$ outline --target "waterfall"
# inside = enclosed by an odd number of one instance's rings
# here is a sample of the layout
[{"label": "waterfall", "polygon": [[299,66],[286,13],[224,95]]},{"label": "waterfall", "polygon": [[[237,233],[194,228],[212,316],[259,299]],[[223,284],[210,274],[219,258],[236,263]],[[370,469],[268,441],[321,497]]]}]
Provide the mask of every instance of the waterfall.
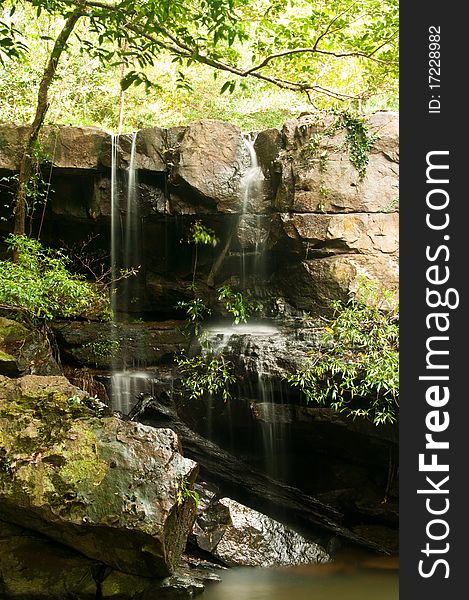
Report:
[{"label": "waterfall", "polygon": [[[205,333],[208,347],[211,352],[218,354],[222,353],[230,360],[236,362],[236,370],[244,376],[244,383],[237,385],[237,400],[250,403],[258,418],[262,436],[262,461],[265,472],[272,477],[282,480],[286,477],[285,442],[287,429],[284,422],[278,418],[276,408],[283,399],[279,385],[272,381],[272,358],[276,348],[283,348],[284,336],[276,327],[270,324],[251,322],[246,324],[232,325],[213,325],[206,328]],[[230,419],[230,405],[225,409]],[[207,431],[208,437],[212,438],[212,431]],[[233,439],[233,430],[228,435]]]},{"label": "waterfall", "polygon": [[137,131],[131,135],[131,144],[129,164],[126,174],[127,187],[125,209],[125,218],[122,217],[122,207],[120,190],[118,157],[119,143],[122,136],[111,134],[111,272],[113,282],[111,288],[111,306],[113,317],[111,328],[111,340],[119,357],[112,359],[112,369],[110,389],[111,407],[125,414],[129,412],[140,394],[148,391],[152,376],[140,370],[134,370],[141,365],[135,365],[132,356],[126,355],[121,347],[121,343],[119,323],[122,317],[127,318],[130,313],[135,311],[135,305],[138,301],[139,287],[138,276],[134,275],[116,282],[122,270],[135,269],[141,265],[141,220],[139,207],[138,186],[136,162]]},{"label": "waterfall", "polygon": [[[241,272],[242,288],[248,287],[248,270],[253,277],[254,283],[263,277],[264,261],[263,245],[265,241],[265,232],[262,227],[263,216],[259,213],[262,200],[264,175],[259,165],[255,147],[256,135],[243,134],[243,139],[250,158],[250,165],[243,177],[241,182],[242,198],[242,211],[239,225],[242,250]],[[247,258],[251,259],[249,269],[247,263]]]}]

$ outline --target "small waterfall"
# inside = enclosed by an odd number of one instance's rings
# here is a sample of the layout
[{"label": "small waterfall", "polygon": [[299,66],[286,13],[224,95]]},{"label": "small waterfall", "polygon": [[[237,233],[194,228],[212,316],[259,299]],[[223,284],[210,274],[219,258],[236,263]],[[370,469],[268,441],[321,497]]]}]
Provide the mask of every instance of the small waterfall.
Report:
[{"label": "small waterfall", "polygon": [[[277,328],[269,324],[259,323],[248,323],[237,325],[215,325],[207,328],[206,333],[208,345],[211,352],[225,354],[227,358],[236,361],[238,370],[246,375],[244,383],[238,385],[237,398],[251,403],[260,424],[263,441],[263,452],[262,461],[265,472],[271,476],[280,480],[285,479],[285,444],[286,428],[282,419],[277,418],[277,408],[283,401],[278,385],[272,382],[270,370],[271,358],[276,346],[281,343],[282,335]],[[227,406],[228,416],[231,408]],[[233,437],[232,430],[229,436]]]},{"label": "small waterfall", "polygon": [[140,394],[148,390],[150,376],[144,372],[136,370],[132,356],[123,356],[119,331],[120,314],[126,317],[135,310],[135,305],[138,301],[139,283],[137,274],[116,282],[122,270],[137,269],[141,263],[141,220],[139,208],[138,187],[136,164],[136,148],[137,132],[131,134],[131,145],[129,165],[126,173],[127,187],[125,209],[125,217],[122,217],[123,209],[121,200],[118,161],[119,142],[122,136],[111,134],[111,270],[113,283],[111,289],[111,306],[113,317],[111,329],[111,340],[119,357],[113,359],[110,392],[112,408],[126,414],[130,411]]},{"label": "small waterfall", "polygon": [[[248,284],[248,271],[252,274],[254,281],[258,281],[263,275],[263,245],[265,241],[265,232],[262,226],[263,215],[259,213],[263,190],[262,184],[264,177],[262,170],[258,163],[255,145],[256,136],[244,134],[243,139],[250,156],[250,165],[243,177],[241,184],[241,188],[243,196],[242,209],[240,220],[240,234],[242,249],[242,265],[241,270],[242,288],[246,288]],[[248,258],[250,261],[250,267],[248,270]]]}]

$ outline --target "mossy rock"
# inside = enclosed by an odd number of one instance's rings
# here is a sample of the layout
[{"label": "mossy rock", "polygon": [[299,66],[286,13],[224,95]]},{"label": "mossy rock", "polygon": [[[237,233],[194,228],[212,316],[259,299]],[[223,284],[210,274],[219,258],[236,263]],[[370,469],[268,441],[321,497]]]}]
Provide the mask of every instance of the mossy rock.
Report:
[{"label": "mossy rock", "polygon": [[112,417],[99,417],[100,406],[62,377],[26,376],[15,380],[0,376],[0,511],[4,519],[44,534],[122,572],[149,577],[163,577],[172,573],[178,562],[193,522],[195,507],[191,498],[181,499],[179,492],[181,481],[190,484],[197,475],[197,464],[181,456],[178,438],[171,429],[157,429]]},{"label": "mossy rock", "polygon": [[42,332],[27,328],[25,325],[4,317],[0,317],[0,374],[12,377],[29,374],[46,375],[61,375],[61,370],[55,359],[53,358],[49,342]]}]

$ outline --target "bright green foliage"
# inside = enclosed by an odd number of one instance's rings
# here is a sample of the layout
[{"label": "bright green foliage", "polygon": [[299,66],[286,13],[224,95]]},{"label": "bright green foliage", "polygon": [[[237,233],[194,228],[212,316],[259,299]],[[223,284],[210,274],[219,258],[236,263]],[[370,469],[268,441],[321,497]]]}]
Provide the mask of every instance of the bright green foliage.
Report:
[{"label": "bright green foliage", "polygon": [[186,500],[191,499],[194,503],[197,508],[200,498],[198,492],[190,487],[190,483],[184,475],[179,478],[178,490],[176,496],[177,503],[180,507]]},{"label": "bright green foliage", "polygon": [[[396,311],[382,311],[377,303],[378,295],[375,289],[367,284],[346,305],[339,301],[333,302],[334,318],[326,329],[324,340],[324,350],[309,361],[305,368],[288,377],[288,381],[304,393],[308,402],[315,402],[322,405],[329,404],[334,409],[354,417],[359,416],[371,419],[376,425],[395,422],[398,414],[399,374],[398,341],[399,337]],[[381,300],[389,300],[389,293],[385,293]]]},{"label": "bright green foliage", "polygon": [[23,236],[10,235],[5,242],[10,250],[20,251],[17,263],[6,260],[0,260],[0,303],[5,308],[25,314],[27,318],[36,321],[47,321],[59,317],[74,317],[93,312],[102,312],[108,309],[108,298],[106,293],[92,285],[83,278],[70,272],[68,268],[69,260],[59,251],[45,248],[36,240]]},{"label": "bright green foliage", "polygon": [[328,133],[332,135],[339,129],[345,128],[346,132],[346,141],[349,151],[350,160],[358,172],[360,180],[363,180],[366,174],[366,170],[369,160],[369,154],[374,144],[379,138],[378,134],[369,135],[368,130],[363,117],[355,115],[348,111],[343,111],[338,113],[338,119]]},{"label": "bright green foliage", "polygon": [[200,220],[196,220],[191,226],[190,233],[190,242],[199,245],[209,245],[216,246],[219,240],[216,236],[214,231],[203,224]]},{"label": "bright green foliage", "polygon": [[235,382],[235,377],[232,372],[232,364],[224,359],[223,355],[214,356],[203,354],[190,358],[182,356],[175,359],[182,376],[182,385],[189,393],[189,398],[196,400],[201,398],[206,395],[217,396],[221,394],[223,401],[228,401],[231,397],[229,389],[229,385]]},{"label": "bright green foliage", "polygon": [[220,301],[224,301],[226,310],[234,316],[234,324],[246,323],[249,316],[251,316],[252,312],[258,309],[258,307],[244,297],[241,292],[234,292],[228,285],[224,285],[218,288],[218,298]]},{"label": "bright green foliage", "polygon": [[211,310],[204,302],[201,298],[197,297],[189,301],[179,301],[176,305],[176,307],[185,311],[186,315],[187,324],[186,328],[192,333],[197,336],[199,336],[201,329],[201,325],[204,319],[211,314]]},{"label": "bright green foliage", "polygon": [[[228,0],[195,0],[190,3],[180,0],[4,0],[0,17],[0,59],[6,67],[0,83],[0,120],[28,121],[31,117],[43,66],[66,16],[77,9],[81,16],[68,43],[67,56],[62,56],[51,91],[52,105],[49,119],[58,123],[93,124],[115,129],[118,122],[120,92],[125,89],[126,128],[186,123],[201,117],[223,118],[248,128],[278,125],[286,118],[302,110],[302,104],[313,102],[317,109],[329,108],[341,101],[375,109],[396,106],[398,91],[398,0]],[[212,84],[206,73],[215,74]]]}]

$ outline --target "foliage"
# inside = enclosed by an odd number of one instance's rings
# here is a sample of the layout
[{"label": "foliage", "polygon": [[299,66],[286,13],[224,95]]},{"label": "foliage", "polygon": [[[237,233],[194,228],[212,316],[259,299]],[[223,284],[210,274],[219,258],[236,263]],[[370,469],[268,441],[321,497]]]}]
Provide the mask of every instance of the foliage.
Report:
[{"label": "foliage", "polygon": [[226,310],[233,315],[235,324],[246,323],[248,318],[254,310],[258,310],[260,308],[245,298],[241,292],[234,292],[228,285],[224,285],[218,288],[218,300],[224,301]]},{"label": "foliage", "polygon": [[187,499],[191,499],[195,504],[196,508],[198,506],[200,499],[199,495],[197,491],[189,487],[190,484],[185,476],[180,476],[178,483],[178,490],[176,495],[176,499],[178,506],[181,506]]},{"label": "foliage", "polygon": [[182,376],[182,385],[189,393],[190,398],[196,400],[201,398],[207,394],[214,396],[221,394],[223,401],[228,401],[231,396],[228,386],[236,381],[232,372],[233,364],[224,359],[223,355],[214,356],[204,354],[189,358],[183,355],[175,359]]},{"label": "foliage", "polygon": [[197,336],[199,336],[201,329],[201,324],[205,317],[211,315],[211,310],[204,302],[201,298],[197,297],[189,301],[179,301],[176,305],[176,307],[185,311],[187,323],[185,329]]},{"label": "foliage", "polygon": [[370,418],[376,425],[395,422],[397,418],[399,386],[398,328],[396,311],[385,311],[380,308],[382,303],[389,300],[391,294],[384,291],[382,297],[371,284],[365,282],[355,296],[345,304],[339,301],[333,302],[334,318],[326,329],[324,337],[324,350],[308,363],[305,368],[287,377],[288,381],[304,393],[308,402],[313,401],[320,404],[330,403],[331,408],[354,417],[358,416]]},{"label": "foliage", "polygon": [[4,308],[21,313],[33,321],[47,321],[59,317],[75,317],[94,311],[102,312],[109,307],[107,294],[88,282],[82,277],[71,273],[68,267],[69,261],[66,256],[59,251],[45,248],[37,241],[27,237],[10,235],[6,240],[7,247],[13,251],[19,251],[19,257],[16,263],[6,260],[0,260],[0,303]]},{"label": "foliage", "polygon": [[191,225],[189,241],[197,245],[207,245],[216,246],[219,240],[216,236],[214,231],[203,224],[200,220],[197,220]]},{"label": "foliage", "polygon": [[[154,124],[161,114],[162,125],[177,124],[205,116],[237,121],[237,106],[242,105],[241,119],[250,129],[256,120],[268,123],[265,112],[271,105],[277,125],[290,115],[284,109],[296,104],[298,113],[304,101],[298,94],[306,93],[317,108],[358,97],[363,102],[374,102],[374,106],[384,106],[397,97],[398,0],[332,0],[328,2],[301,0],[197,0],[190,3],[153,0],[100,0],[4,0],[0,17],[0,58],[6,66],[0,89],[2,99],[0,119],[29,121],[45,56],[49,54],[65,17],[75,10],[82,11],[52,86],[52,121],[93,124],[117,128],[119,98],[124,87],[128,115],[126,125],[133,128]],[[266,92],[273,85],[278,87],[278,93]],[[206,76],[210,69],[217,77]],[[222,88],[226,93],[216,98]],[[271,103],[274,96],[281,101]]]},{"label": "foliage", "polygon": [[122,340],[104,340],[100,341],[89,342],[83,345],[83,350],[86,350],[94,360],[96,368],[104,360],[108,360],[113,357],[121,349]]},{"label": "foliage", "polygon": [[350,160],[358,172],[360,180],[363,180],[366,174],[366,170],[369,160],[369,153],[379,137],[377,134],[369,135],[367,127],[363,117],[357,116],[346,110],[339,112],[337,120],[329,131],[329,135],[333,135],[338,129],[346,129],[346,142],[349,150]]}]

